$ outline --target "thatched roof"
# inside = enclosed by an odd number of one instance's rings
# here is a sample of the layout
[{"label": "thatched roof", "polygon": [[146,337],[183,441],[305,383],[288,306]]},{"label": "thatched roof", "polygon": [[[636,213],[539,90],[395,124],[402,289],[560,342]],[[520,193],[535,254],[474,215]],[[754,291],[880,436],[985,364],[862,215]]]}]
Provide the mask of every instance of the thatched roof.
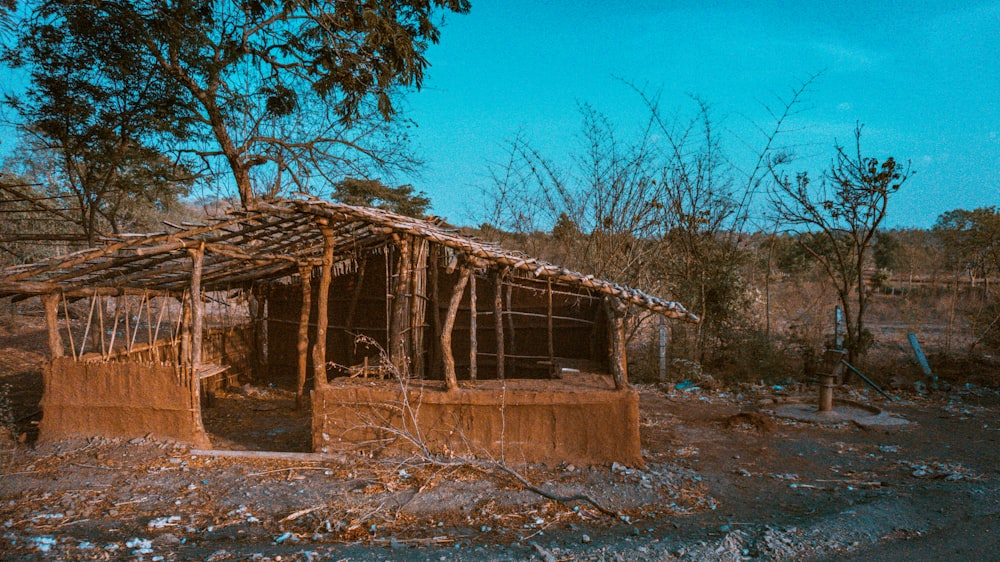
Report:
[{"label": "thatched roof", "polygon": [[61,291],[70,297],[97,294],[150,293],[180,294],[190,285],[191,261],[186,249],[203,248],[205,256],[201,284],[206,291],[245,287],[259,280],[274,280],[297,274],[301,265],[320,265],[324,246],[321,225],[334,229],[336,272],[348,271],[359,254],[384,247],[396,235],[411,235],[438,244],[472,260],[479,267],[503,267],[521,275],[573,286],[582,286],[669,317],[699,320],[680,304],[648,295],[638,290],[576,272],[462,234],[441,225],[379,209],[353,206],[315,199],[290,199],[256,204],[199,225],[173,226],[173,232],[121,235],[108,239],[105,245],[27,265],[10,267],[0,271],[0,295],[34,295]]}]

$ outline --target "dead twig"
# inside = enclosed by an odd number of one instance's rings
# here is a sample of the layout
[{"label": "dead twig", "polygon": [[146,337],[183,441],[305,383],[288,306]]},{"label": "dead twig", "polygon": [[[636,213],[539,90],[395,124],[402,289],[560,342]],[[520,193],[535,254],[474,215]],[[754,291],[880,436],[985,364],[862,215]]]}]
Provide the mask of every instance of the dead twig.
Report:
[{"label": "dead twig", "polygon": [[577,494],[566,496],[553,493],[538,487],[529,482],[527,479],[516,471],[505,465],[500,463],[493,463],[494,467],[508,474],[513,477],[529,490],[548,499],[561,503],[570,503],[580,501],[588,503],[592,505],[602,513],[609,516],[618,518],[620,514],[605,507],[592,498],[585,494]]},{"label": "dead twig", "polygon": [[293,467],[289,467],[253,473],[249,473],[245,476],[259,476],[283,472],[287,471],[304,470],[331,470],[327,467],[307,466],[295,466]]},{"label": "dead twig", "polygon": [[293,521],[298,518],[311,513],[325,509],[329,506],[325,503],[324,505],[316,506],[296,511],[283,518],[279,520],[279,523],[285,523],[283,522]]}]

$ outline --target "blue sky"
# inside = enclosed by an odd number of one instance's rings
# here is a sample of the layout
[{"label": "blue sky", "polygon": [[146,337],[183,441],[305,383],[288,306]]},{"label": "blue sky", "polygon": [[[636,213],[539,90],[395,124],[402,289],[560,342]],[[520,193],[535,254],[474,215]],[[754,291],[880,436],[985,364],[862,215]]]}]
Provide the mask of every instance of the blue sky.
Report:
[{"label": "blue sky", "polygon": [[778,107],[794,87],[818,72],[821,76],[807,88],[801,112],[790,123],[785,143],[796,146],[795,170],[808,170],[815,178],[831,163],[834,142],[850,143],[855,122],[864,123],[863,145],[869,155],[911,161],[915,175],[890,204],[889,226],[929,227],[946,210],[1000,204],[1000,2],[825,2],[723,1],[699,8],[688,3],[643,1],[619,2],[589,0],[536,2],[474,0],[470,15],[448,17],[439,43],[426,53],[432,65],[422,90],[409,96],[404,111],[420,125],[414,133],[415,149],[427,163],[420,177],[406,178],[431,197],[435,212],[457,223],[475,223],[482,216],[483,190],[490,190],[489,165],[505,161],[507,143],[519,134],[555,161],[567,161],[579,141],[581,103],[589,103],[626,131],[641,125],[647,115],[641,100],[622,80],[660,94],[662,108],[688,118],[696,110],[688,95],[694,94],[709,102],[736,164],[746,160],[764,140],[754,126],[773,127],[764,106]]}]

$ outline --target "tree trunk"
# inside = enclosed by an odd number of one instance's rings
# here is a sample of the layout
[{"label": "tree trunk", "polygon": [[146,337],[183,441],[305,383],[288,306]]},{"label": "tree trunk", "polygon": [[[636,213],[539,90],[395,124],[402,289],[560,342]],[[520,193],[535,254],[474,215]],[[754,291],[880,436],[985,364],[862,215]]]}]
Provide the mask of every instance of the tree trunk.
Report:
[{"label": "tree trunk", "polygon": [[472,273],[471,269],[463,267],[459,269],[459,278],[453,290],[444,322],[441,335],[441,343],[446,385],[449,391],[458,390],[457,376],[452,348],[452,332],[460,303],[470,276]]},{"label": "tree trunk", "polygon": [[300,410],[304,404],[304,389],[307,376],[308,350],[308,336],[311,307],[311,266],[300,266],[300,272],[302,297],[297,345],[298,361],[296,399],[296,405]]}]

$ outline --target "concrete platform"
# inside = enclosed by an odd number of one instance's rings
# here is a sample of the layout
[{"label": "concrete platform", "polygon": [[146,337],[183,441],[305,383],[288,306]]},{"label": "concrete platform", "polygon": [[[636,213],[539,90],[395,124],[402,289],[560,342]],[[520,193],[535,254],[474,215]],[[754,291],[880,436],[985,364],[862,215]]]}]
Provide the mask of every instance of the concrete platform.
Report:
[{"label": "concrete platform", "polygon": [[772,410],[775,417],[823,425],[835,425],[843,423],[852,423],[864,429],[888,431],[894,431],[907,427],[910,422],[896,415],[872,406],[849,401],[835,399],[833,411],[827,412],[820,412],[816,403],[800,402],[788,402],[778,405]]}]

